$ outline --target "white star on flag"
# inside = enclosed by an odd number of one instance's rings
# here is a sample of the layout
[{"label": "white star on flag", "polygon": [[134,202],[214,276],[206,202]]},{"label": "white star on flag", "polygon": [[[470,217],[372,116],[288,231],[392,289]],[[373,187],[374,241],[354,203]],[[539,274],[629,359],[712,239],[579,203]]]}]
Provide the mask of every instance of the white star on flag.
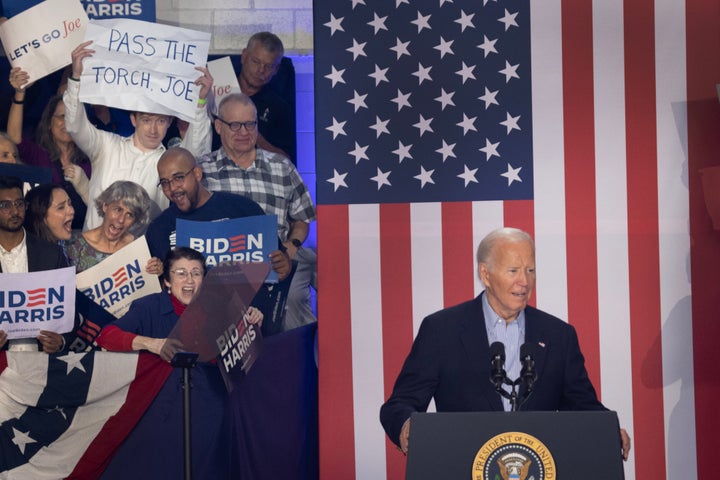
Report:
[{"label": "white star on flag", "polygon": [[453,151],[456,144],[455,143],[451,144],[447,144],[443,138],[441,148],[436,150],[437,153],[441,153],[443,162],[445,162],[448,157],[457,158]]},{"label": "white star on flag", "polygon": [[324,77],[327,78],[331,80],[332,82],[332,88],[333,86],[334,88],[337,83],[346,83],[342,77],[342,76],[346,69],[336,70],[335,66],[331,66],[332,72]]},{"label": "white star on flag", "polygon": [[373,21],[372,21],[367,24],[373,26],[374,30],[374,34],[377,35],[378,31],[383,30],[388,30],[384,23],[387,18],[387,16],[383,17],[379,17],[375,12]]},{"label": "white star on flag", "polygon": [[486,154],[486,162],[494,155],[500,157],[499,153],[497,151],[497,147],[499,146],[500,142],[495,143],[491,143],[489,139],[486,138],[486,143],[485,147],[478,149]]},{"label": "white star on flag", "polygon": [[410,56],[410,52],[409,52],[408,48],[410,41],[405,42],[401,42],[399,38],[396,38],[396,44],[394,47],[390,47],[390,49],[396,52],[398,61],[402,55],[406,55]]},{"label": "white star on flag", "polygon": [[462,77],[462,83],[464,84],[465,83],[467,79],[476,79],[476,78],[473,73],[473,71],[475,67],[475,65],[471,65],[471,66],[466,65],[464,61],[462,63],[462,69],[456,72],[454,72]]},{"label": "white star on flag", "polygon": [[348,154],[355,157],[355,164],[358,164],[361,159],[369,160],[368,156],[367,156],[366,152],[369,146],[360,146],[356,141],[354,150],[349,151]]},{"label": "white star on flag", "polygon": [[471,183],[478,183],[478,182],[475,176],[478,169],[477,168],[470,170],[465,164],[463,173],[457,175],[457,177],[464,180],[464,186],[467,187]]},{"label": "white star on flag", "polygon": [[441,35],[440,39],[440,43],[433,48],[439,51],[441,60],[447,54],[454,55],[452,48],[453,40],[445,41]]},{"label": "white star on flag", "polygon": [[428,170],[430,171],[425,170],[423,166],[420,166],[420,173],[413,178],[420,180],[421,184],[421,190],[428,183],[434,184],[435,183],[432,177],[434,170]]},{"label": "white star on flag", "polygon": [[355,89],[353,99],[348,100],[346,101],[354,106],[354,111],[357,112],[359,108],[368,108],[365,101],[367,94],[360,95]]},{"label": "white star on flag", "polygon": [[498,72],[504,75],[505,75],[506,80],[506,84],[512,78],[519,78],[517,71],[519,64],[514,65],[510,65],[510,63],[506,61],[506,65],[504,69],[503,69]]},{"label": "white star on flag", "polygon": [[433,81],[432,80],[429,73],[433,66],[428,67],[424,67],[421,63],[418,63],[418,70],[411,74],[418,77],[418,84],[420,85],[425,80]]},{"label": "white star on flag", "polygon": [[411,23],[417,25],[418,29],[417,33],[419,33],[425,28],[431,30],[431,28],[429,24],[429,20],[431,16],[432,15],[423,16],[419,11],[418,14],[417,19],[410,22]]},{"label": "white star on flag", "polygon": [[375,85],[377,86],[383,81],[388,82],[388,80],[386,76],[386,74],[389,69],[390,68],[386,68],[382,69],[377,65],[375,65],[375,69],[374,73],[369,74],[368,76],[374,78],[375,80]]},{"label": "white star on flag", "polygon": [[440,96],[433,99],[441,103],[441,110],[444,110],[447,105],[455,106],[454,101],[453,103],[452,98],[454,94],[454,92],[446,92],[442,87],[441,90],[441,94]]},{"label": "white star on flag", "polygon": [[353,46],[349,48],[345,49],[348,51],[352,53],[353,53],[353,60],[356,60],[358,56],[367,56],[365,52],[364,51],[365,45],[366,47],[367,42],[359,43],[354,39],[353,40]]},{"label": "white star on flag", "polygon": [[515,19],[518,14],[519,13],[516,13],[510,14],[506,8],[505,11],[505,15],[499,19],[497,20],[500,22],[504,24],[505,26],[505,31],[506,31],[512,26],[518,27],[518,25],[515,20]]},{"label": "white star on flag", "polygon": [[334,187],[334,191],[338,191],[338,188],[343,187],[347,188],[348,187],[345,181],[345,177],[347,176],[347,173],[340,174],[337,170],[334,169],[334,176],[331,178],[326,180],[327,182],[332,183]]},{"label": "white star on flag", "polygon": [[331,29],[331,36],[337,31],[345,32],[342,26],[342,22],[345,17],[335,18],[331,13],[330,17],[330,21],[323,25]]},{"label": "white star on flag", "polygon": [[461,32],[465,32],[465,28],[475,28],[475,27],[472,21],[474,14],[467,15],[462,9],[461,11],[461,17],[455,20],[455,23],[461,24]]},{"label": "white star on flag", "polygon": [[344,128],[346,121],[341,122],[337,122],[334,116],[332,120],[333,124],[325,128],[333,133],[333,140],[335,140],[338,135],[346,135]]},{"label": "white star on flag", "polygon": [[398,141],[398,149],[392,151],[392,153],[398,155],[398,163],[402,163],[405,158],[414,159],[410,153],[410,149],[412,146],[412,144],[405,146],[402,141]]},{"label": "white star on flag", "polygon": [[377,175],[370,178],[377,183],[377,189],[379,190],[383,185],[392,186],[388,178],[391,172],[391,171],[386,172],[382,172],[380,168],[377,168]]},{"label": "white star on flag", "polygon": [[426,131],[433,132],[433,130],[430,125],[433,119],[434,118],[425,119],[422,114],[420,114],[418,123],[414,124],[413,126],[419,129],[419,135],[421,138]]},{"label": "white star on flag", "polygon": [[499,122],[502,125],[506,126],[507,130],[507,134],[508,134],[514,129],[521,130],[518,124],[518,121],[520,117],[520,115],[519,115],[515,117],[511,116],[509,112],[507,112],[507,116],[505,121]]},{"label": "white star on flag", "polygon": [[376,138],[379,138],[382,133],[390,133],[387,127],[390,120],[382,120],[376,115],[376,123],[368,127],[376,131]]},{"label": "white star on flag", "polygon": [[491,104],[499,105],[498,100],[497,102],[496,97],[499,91],[491,91],[485,86],[485,92],[483,96],[478,97],[478,99],[482,100],[485,104],[486,111]]},{"label": "white star on flag", "polygon": [[67,366],[66,374],[70,374],[75,368],[85,373],[87,373],[84,367],[81,362],[85,356],[85,353],[66,353],[68,354],[58,357],[58,360],[65,362]]},{"label": "white star on flag", "polygon": [[485,59],[489,53],[498,53],[495,48],[495,44],[497,41],[497,39],[489,40],[487,36],[483,35],[484,40],[482,44],[477,45],[477,47],[483,50],[484,54]]},{"label": "white star on flag", "polygon": [[36,443],[36,441],[28,435],[30,431],[26,432],[22,432],[18,430],[12,426],[13,436],[12,442],[17,445],[23,455],[25,452],[25,448],[28,443]]},{"label": "white star on flag", "polygon": [[523,182],[519,176],[519,172],[522,167],[514,168],[508,163],[508,168],[507,172],[500,174],[508,179],[508,186],[510,186],[514,181]]},{"label": "white star on flag", "polygon": [[399,88],[397,91],[397,96],[390,100],[397,104],[397,110],[400,111],[404,106],[411,107],[413,106],[408,102],[411,93],[403,94]]},{"label": "white star on flag", "polygon": [[464,112],[463,114],[463,118],[462,122],[456,124],[459,126],[463,128],[463,136],[465,136],[466,135],[468,131],[477,131],[477,130],[474,125],[474,123],[477,118],[478,117],[474,117],[468,118]]}]

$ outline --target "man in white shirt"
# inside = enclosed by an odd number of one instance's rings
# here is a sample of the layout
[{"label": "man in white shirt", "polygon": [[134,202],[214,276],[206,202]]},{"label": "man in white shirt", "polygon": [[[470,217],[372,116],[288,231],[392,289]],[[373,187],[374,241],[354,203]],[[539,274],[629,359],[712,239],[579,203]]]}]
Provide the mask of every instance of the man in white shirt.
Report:
[{"label": "man in white shirt", "polygon": [[[26,206],[22,189],[23,184],[17,177],[0,176],[0,277],[4,273],[22,273],[49,270],[67,267],[67,261],[59,245],[51,243],[27,233],[23,228]],[[55,353],[64,349],[66,342],[62,335],[54,332],[42,330],[37,338],[37,342],[33,339],[26,339],[14,340],[11,348],[38,350],[38,345],[47,353]],[[0,328],[0,349],[4,348],[8,342],[6,333]]]},{"label": "man in white shirt", "polygon": [[[161,143],[173,118],[166,115],[141,112],[131,112],[130,117],[135,130],[132,136],[126,137],[96,129],[87,118],[83,105],[79,100],[80,79],[83,69],[83,60],[95,53],[89,46],[92,41],[81,43],[72,53],[72,71],[63,99],[65,106],[65,124],[74,141],[91,159],[92,173],[89,183],[89,205],[93,204],[95,198],[116,180],[127,180],[135,182],[144,187],[156,206],[151,213],[151,219],[169,206],[167,199],[158,187],[157,162],[166,149]],[[190,123],[185,137],[181,145],[197,156],[210,152],[212,140],[210,122],[206,109],[206,98],[212,86],[213,79],[205,67],[195,67],[204,74],[194,82],[200,86],[198,106],[195,117]],[[83,230],[88,230],[98,226],[103,222],[95,208],[88,208]]]}]

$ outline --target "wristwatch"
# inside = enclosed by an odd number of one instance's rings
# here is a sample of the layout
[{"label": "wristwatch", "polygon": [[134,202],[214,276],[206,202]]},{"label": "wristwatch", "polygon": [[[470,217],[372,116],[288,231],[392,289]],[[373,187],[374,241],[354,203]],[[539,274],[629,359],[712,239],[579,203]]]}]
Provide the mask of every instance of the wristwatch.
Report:
[{"label": "wristwatch", "polygon": [[290,241],[295,247],[299,249],[302,245],[302,241],[296,238],[291,238]]}]

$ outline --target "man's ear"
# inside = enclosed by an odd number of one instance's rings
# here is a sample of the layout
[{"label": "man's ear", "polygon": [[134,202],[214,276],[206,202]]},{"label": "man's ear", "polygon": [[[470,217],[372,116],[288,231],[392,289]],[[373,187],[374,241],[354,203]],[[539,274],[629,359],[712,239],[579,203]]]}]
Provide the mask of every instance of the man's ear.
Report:
[{"label": "man's ear", "polygon": [[478,274],[479,278],[483,284],[483,285],[487,286],[489,281],[489,271],[487,265],[484,263],[479,263],[478,266]]}]

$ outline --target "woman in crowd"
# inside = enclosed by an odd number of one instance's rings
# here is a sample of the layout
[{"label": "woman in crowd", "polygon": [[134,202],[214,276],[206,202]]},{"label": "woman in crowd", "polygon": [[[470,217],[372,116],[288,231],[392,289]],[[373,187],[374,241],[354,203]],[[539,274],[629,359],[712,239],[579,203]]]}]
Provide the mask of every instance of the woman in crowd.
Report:
[{"label": "woman in crowd", "polygon": [[17,146],[13,140],[8,134],[4,132],[0,132],[0,163],[18,164],[21,163],[19,157],[19,152]]},{"label": "woman in crowd", "polygon": [[26,88],[28,87],[28,73],[15,66],[10,72],[10,83],[15,90],[8,117],[7,131],[9,137],[18,147],[20,157],[25,164],[51,168],[53,172],[53,183],[64,186],[76,209],[73,229],[82,229],[88,202],[88,180],[91,174],[91,165],[89,159],[75,144],[65,128],[64,116],[65,108],[61,94],[51,98],[43,112],[34,137],[35,141],[23,137],[23,109]]},{"label": "woman in crowd", "polygon": [[31,233],[50,242],[57,242],[63,244],[71,238],[72,232],[72,224],[75,212],[73,204],[67,192],[62,186],[55,184],[41,184],[31,189],[25,196],[27,207],[24,223],[25,229]]},{"label": "woman in crowd", "polygon": [[[197,251],[186,247],[178,247],[169,252],[164,262],[162,279],[167,291],[149,295],[134,301],[125,315],[103,329],[97,341],[100,346],[110,351],[149,351],[169,362],[177,352],[184,350],[180,340],[168,337],[189,303],[195,298],[202,284],[206,270],[203,255]],[[217,363],[199,363],[192,371],[193,408],[202,414],[194,415],[192,427],[193,476],[199,478],[228,478],[229,462],[229,431],[225,407],[228,394]],[[138,455],[152,455],[154,459],[168,459],[168,478],[176,478],[181,464],[177,460],[183,449],[178,435],[168,439],[168,431],[179,431],[181,415],[180,369],[174,369],[152,406],[146,412],[145,416],[164,415],[166,431],[159,431],[148,426],[154,424],[152,419],[138,424],[132,434],[144,438],[143,444],[147,444],[148,438],[157,438],[156,447],[150,452],[126,450],[120,452],[120,467],[111,464],[110,469],[126,468],[124,455],[132,457],[132,461],[140,461]],[[254,325],[262,322],[262,312],[250,306],[247,313],[248,321]],[[130,438],[126,443],[133,444]]]},{"label": "woman in crowd", "polygon": [[[98,227],[84,232],[75,232],[66,244],[66,250],[70,264],[76,266],[77,272],[81,272],[99,263],[106,258],[134,241],[135,237],[130,231],[131,227],[142,230],[148,224],[151,201],[146,191],[139,185],[133,182],[120,180],[115,182],[105,189],[95,201],[95,206],[102,220],[102,224]],[[162,261],[154,256],[148,261],[145,270],[149,274],[160,275],[162,271]]]},{"label": "woman in crowd", "polygon": [[[164,360],[169,362],[175,354],[183,348],[179,340],[167,338],[185,308],[196,296],[202,284],[206,270],[204,256],[196,250],[186,247],[177,247],[169,252],[164,262],[162,280],[163,284],[167,291],[149,295],[135,301],[124,316],[103,330],[97,341],[100,346],[112,351],[125,351],[146,350],[158,355]],[[252,324],[262,324],[263,314],[254,307],[248,307],[248,321]]]}]

